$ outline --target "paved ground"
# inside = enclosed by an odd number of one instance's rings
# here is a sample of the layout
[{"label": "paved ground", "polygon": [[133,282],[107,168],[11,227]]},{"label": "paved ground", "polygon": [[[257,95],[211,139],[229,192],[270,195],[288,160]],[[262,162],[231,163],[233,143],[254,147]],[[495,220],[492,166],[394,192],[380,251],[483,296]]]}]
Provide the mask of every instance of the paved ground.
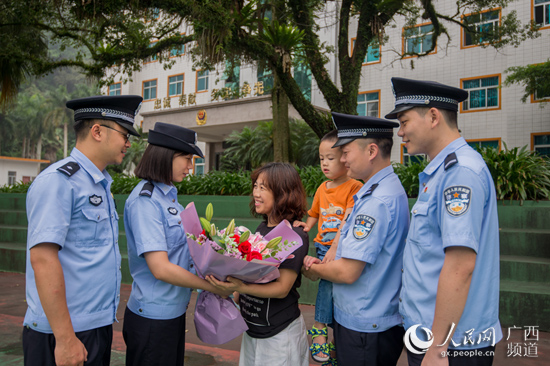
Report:
[{"label": "paved ground", "polygon": [[[21,340],[22,322],[26,310],[25,293],[25,279],[23,274],[0,272],[0,366],[18,366],[23,365]],[[504,328],[504,340],[497,344],[494,366],[529,366],[550,365],[550,333],[539,332],[537,339],[524,340],[524,329],[512,330],[507,341],[508,329]],[[213,346],[203,343],[197,338],[194,327],[192,311],[189,311],[187,321],[188,327],[186,341],[186,356],[185,365],[190,366],[224,366],[237,365],[238,361],[240,345],[240,337],[220,346]],[[121,296],[121,305],[118,312],[118,318],[120,322],[114,325],[114,335],[112,359],[111,365],[115,366],[124,365],[125,345],[121,335],[124,308],[130,292],[130,285],[122,285]],[[314,306],[301,306],[307,325],[313,324]],[[397,366],[406,366],[406,357],[402,354]],[[194,309],[196,294],[194,292],[189,309]],[[531,324],[515,325],[522,328]],[[526,353],[537,357],[526,357]],[[321,365],[312,362],[311,365]]]}]

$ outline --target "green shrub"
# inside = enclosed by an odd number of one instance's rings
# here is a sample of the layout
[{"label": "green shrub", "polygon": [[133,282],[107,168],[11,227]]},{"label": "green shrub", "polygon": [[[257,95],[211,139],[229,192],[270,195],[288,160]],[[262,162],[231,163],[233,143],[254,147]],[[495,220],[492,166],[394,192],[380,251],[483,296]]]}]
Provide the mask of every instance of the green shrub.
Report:
[{"label": "green shrub", "polygon": [[25,183],[19,182],[13,185],[5,185],[0,187],[0,193],[26,193],[29,187],[30,187],[30,183]]},{"label": "green shrub", "polygon": [[314,166],[308,166],[301,168],[296,168],[299,174],[303,184],[307,196],[314,196],[317,189],[323,182],[327,180],[327,179],[318,165]]},{"label": "green shrub", "polygon": [[521,204],[525,200],[550,199],[550,162],[543,157],[532,151],[528,151],[526,146],[519,148],[508,149],[504,142],[504,150],[499,152],[494,148],[485,148],[481,149],[481,153],[491,173],[495,184],[497,199],[502,199],[519,200]]},{"label": "green shrub", "polygon": [[419,175],[425,168],[429,163],[425,160],[419,163],[413,163],[407,166],[399,163],[392,163],[395,172],[398,176],[404,188],[406,193],[409,198],[414,198],[418,196],[419,188]]},{"label": "green shrub", "polygon": [[113,177],[113,181],[111,185],[111,192],[114,194],[130,194],[134,188],[141,180],[140,178],[133,176],[128,176],[124,174],[116,174],[111,177]]}]

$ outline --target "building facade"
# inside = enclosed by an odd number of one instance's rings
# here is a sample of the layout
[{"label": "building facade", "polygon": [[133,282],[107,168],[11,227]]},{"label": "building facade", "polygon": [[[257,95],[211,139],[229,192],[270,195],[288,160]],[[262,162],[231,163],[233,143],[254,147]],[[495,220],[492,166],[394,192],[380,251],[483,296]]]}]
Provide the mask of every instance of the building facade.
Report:
[{"label": "building facade", "polygon": [[0,186],[8,185],[12,185],[20,182],[25,183],[31,182],[40,172],[42,163],[46,164],[50,162],[49,160],[43,160],[0,156]]},{"label": "building facade", "polygon": [[[504,143],[510,148],[523,146],[550,156],[550,95],[532,95],[526,103],[522,103],[523,87],[515,85],[503,87],[507,68],[542,63],[550,60],[550,0],[524,0],[510,3],[507,8],[487,9],[477,14],[464,14],[463,18],[481,30],[499,26],[503,16],[514,10],[523,25],[533,20],[541,26],[540,37],[523,41],[517,48],[508,46],[498,51],[491,47],[484,47],[456,24],[445,23],[450,37],[440,36],[434,52],[424,57],[398,57],[407,52],[421,52],[431,45],[433,28],[430,23],[419,23],[412,27],[405,27],[406,20],[402,17],[394,19],[394,23],[385,29],[385,42],[381,45],[373,45],[364,60],[358,97],[357,114],[382,117],[393,108],[394,98],[390,82],[392,76],[435,81],[469,90],[469,98],[460,105],[458,124],[463,137],[472,145],[504,148]],[[142,70],[134,75],[131,82],[111,84],[106,92],[112,94],[138,94],[145,98],[137,121],[146,132],[158,121],[173,123],[196,130],[206,156],[206,161],[199,159],[196,163],[195,174],[216,168],[219,156],[224,149],[223,141],[234,130],[240,131],[244,126],[255,126],[258,122],[272,120],[270,90],[272,75],[254,65],[242,65],[234,69],[219,64],[215,71],[194,70],[186,48],[171,51],[176,63],[168,71],[154,58],[147,61]],[[294,66],[293,74],[303,92],[318,109],[328,111],[327,104],[306,66]],[[336,47],[338,1],[326,2],[326,9],[319,17],[321,41]],[[410,157],[396,134],[391,160],[407,164],[422,157]],[[330,53],[327,68],[336,84],[342,87],[346,82],[339,79],[336,55]],[[455,5],[452,0],[436,2],[437,10],[443,13],[452,13]],[[349,53],[353,51],[357,22],[352,20],[350,26]],[[235,99],[228,98],[228,89],[239,90],[240,96]],[[299,115],[293,108],[289,108],[290,115],[299,119]],[[193,30],[187,28],[180,31],[189,34]]]}]

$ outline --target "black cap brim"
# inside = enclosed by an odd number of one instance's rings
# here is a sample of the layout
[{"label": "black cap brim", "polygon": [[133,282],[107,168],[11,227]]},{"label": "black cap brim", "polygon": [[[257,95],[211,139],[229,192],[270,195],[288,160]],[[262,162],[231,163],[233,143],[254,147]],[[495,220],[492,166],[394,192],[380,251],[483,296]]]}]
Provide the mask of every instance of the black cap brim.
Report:
[{"label": "black cap brim", "polygon": [[336,143],[332,146],[332,148],[339,147],[347,144],[357,139],[357,137],[347,137],[345,138],[339,138]]},{"label": "black cap brim", "polygon": [[169,148],[173,150],[201,156],[199,157],[204,158],[202,151],[195,145],[159,131],[150,130],[149,133],[148,142],[153,145]]},{"label": "black cap brim", "polygon": [[397,107],[389,113],[385,115],[385,118],[388,119],[395,119],[399,118],[396,116],[400,113],[413,108],[418,107],[420,106],[418,105],[408,105],[404,104],[406,105],[401,105]]},{"label": "black cap brim", "polygon": [[134,127],[129,125],[128,123],[121,122],[114,120],[110,120],[116,123],[120,126],[128,130],[128,133],[134,136],[140,137],[140,134],[136,131]]}]

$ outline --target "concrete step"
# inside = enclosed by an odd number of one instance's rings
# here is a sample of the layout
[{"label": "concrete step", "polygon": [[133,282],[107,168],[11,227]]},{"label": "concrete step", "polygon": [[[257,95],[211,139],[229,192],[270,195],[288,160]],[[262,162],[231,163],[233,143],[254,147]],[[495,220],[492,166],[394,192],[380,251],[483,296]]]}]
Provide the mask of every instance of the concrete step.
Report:
[{"label": "concrete step", "polygon": [[550,287],[550,258],[530,257],[511,256],[501,255],[500,260],[500,275],[501,281],[505,280],[520,281],[526,281],[538,283],[548,282]]},{"label": "concrete step", "polygon": [[524,229],[544,229],[549,227],[550,217],[550,201],[525,201],[522,206],[516,201],[498,201],[498,207],[499,225],[502,227]]},{"label": "concrete step", "polygon": [[25,227],[28,225],[27,218],[25,210],[8,210],[0,209],[0,225],[21,226]]},{"label": "concrete step", "polygon": [[520,326],[539,326],[540,331],[550,331],[550,282],[536,282],[514,281],[501,281],[500,288],[500,320],[503,327]]},{"label": "concrete step", "polygon": [[500,254],[503,255],[526,256],[531,256],[535,255],[539,257],[550,258],[550,229],[528,229],[506,228],[501,228],[499,233],[500,243]]}]

